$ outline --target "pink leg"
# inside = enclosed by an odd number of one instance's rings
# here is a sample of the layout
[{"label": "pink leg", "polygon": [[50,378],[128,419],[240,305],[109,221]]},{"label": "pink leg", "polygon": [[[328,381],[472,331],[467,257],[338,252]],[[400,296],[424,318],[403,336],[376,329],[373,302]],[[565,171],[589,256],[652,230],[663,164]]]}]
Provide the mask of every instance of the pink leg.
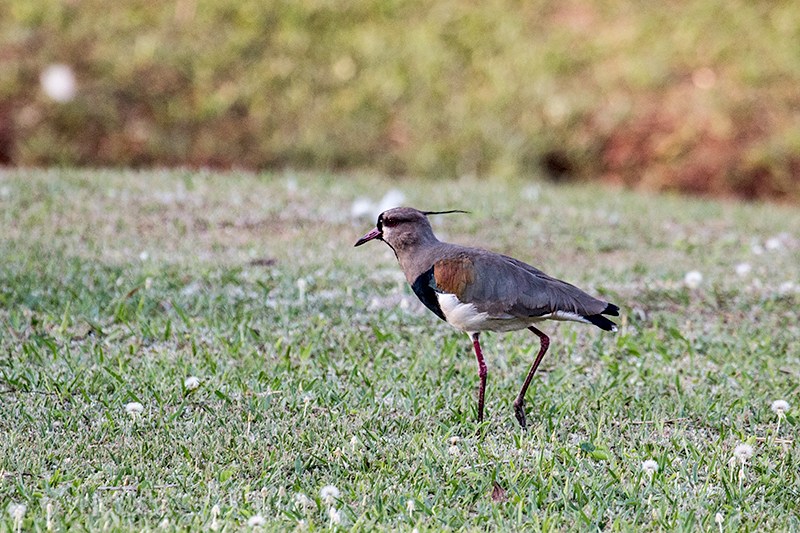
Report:
[{"label": "pink leg", "polygon": [[483,422],[485,391],[488,371],[482,353],[479,341],[480,332],[475,333],[471,334],[471,336],[479,367],[480,386],[479,387],[478,416],[478,421]]},{"label": "pink leg", "polygon": [[516,399],[513,403],[516,417],[522,428],[526,428],[526,419],[524,409],[524,400],[526,392],[535,373],[543,357],[549,346],[550,341],[548,336],[533,326],[527,328],[540,337],[540,350]]}]

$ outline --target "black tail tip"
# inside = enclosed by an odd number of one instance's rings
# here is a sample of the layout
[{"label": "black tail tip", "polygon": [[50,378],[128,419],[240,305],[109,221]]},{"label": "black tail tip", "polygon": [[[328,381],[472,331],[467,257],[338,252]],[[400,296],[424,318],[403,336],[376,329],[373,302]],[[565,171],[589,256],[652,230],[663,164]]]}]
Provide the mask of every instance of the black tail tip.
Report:
[{"label": "black tail tip", "polygon": [[585,316],[584,318],[594,325],[606,331],[617,332],[617,325],[613,322],[600,314],[595,315]]},{"label": "black tail tip", "polygon": [[609,303],[605,309],[605,310],[600,313],[603,314],[613,316],[619,316],[619,307],[613,304]]}]

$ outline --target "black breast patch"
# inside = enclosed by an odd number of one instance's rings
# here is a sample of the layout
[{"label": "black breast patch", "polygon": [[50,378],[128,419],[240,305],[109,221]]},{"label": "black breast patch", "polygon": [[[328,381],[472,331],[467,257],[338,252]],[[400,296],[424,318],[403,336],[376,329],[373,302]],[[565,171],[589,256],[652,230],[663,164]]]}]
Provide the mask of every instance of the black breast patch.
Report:
[{"label": "black breast patch", "polygon": [[434,287],[436,286],[434,276],[434,267],[420,275],[411,286],[416,295],[423,304],[440,318],[447,321],[438,303],[437,292]]}]

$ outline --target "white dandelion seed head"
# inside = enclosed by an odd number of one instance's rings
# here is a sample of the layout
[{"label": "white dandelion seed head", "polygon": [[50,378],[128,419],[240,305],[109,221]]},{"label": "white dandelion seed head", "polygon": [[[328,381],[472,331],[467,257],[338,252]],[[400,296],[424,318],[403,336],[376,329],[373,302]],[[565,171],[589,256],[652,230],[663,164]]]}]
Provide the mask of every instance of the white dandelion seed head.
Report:
[{"label": "white dandelion seed head", "polygon": [[766,250],[771,251],[777,250],[782,247],[782,243],[780,237],[772,237],[765,242],[765,246]]},{"label": "white dandelion seed head", "polygon": [[332,524],[336,524],[337,525],[341,523],[341,516],[339,511],[334,507],[330,507],[328,511],[329,516]]},{"label": "white dandelion seed head", "polygon": [[26,504],[22,504],[10,503],[7,508],[8,513],[15,522],[21,522],[27,510]]},{"label": "white dandelion seed head", "polygon": [[451,436],[453,437],[450,437],[449,441],[452,447],[453,446],[454,446],[459,442],[460,438],[461,437],[455,436]]},{"label": "white dandelion seed head", "polygon": [[529,185],[524,188],[522,192],[522,196],[527,200],[532,201],[537,201],[541,193],[541,188],[537,185]]},{"label": "white dandelion seed head", "polygon": [[724,520],[724,517],[722,513],[721,512],[717,512],[715,515],[715,523],[720,524],[722,524]]},{"label": "white dandelion seed head", "polygon": [[734,448],[734,456],[742,463],[753,456],[754,452],[753,447],[745,443],[741,443]]},{"label": "white dandelion seed head", "polygon": [[309,507],[314,503],[303,493],[297,493],[295,496],[295,501],[297,506],[302,507]]},{"label": "white dandelion seed head", "polygon": [[142,251],[139,255],[140,260],[143,261],[147,261],[149,258],[149,252],[145,251]]},{"label": "white dandelion seed head", "polygon": [[692,289],[697,288],[701,284],[703,280],[703,276],[698,270],[693,270],[686,273],[684,280],[686,286]]},{"label": "white dandelion seed head", "polygon": [[410,499],[406,502],[407,513],[412,514],[415,510],[415,501]]},{"label": "white dandelion seed head", "polygon": [[77,86],[75,76],[72,70],[69,66],[62,64],[51,64],[40,74],[40,82],[45,94],[52,99],[61,103],[65,103],[73,99],[77,91]]},{"label": "white dandelion seed head", "polygon": [[651,475],[655,474],[659,469],[658,463],[654,459],[649,459],[642,462],[642,469],[646,474]]},{"label": "white dandelion seed head", "polygon": [[355,200],[352,205],[350,214],[352,219],[358,219],[363,217],[370,216],[370,218],[375,209],[371,200],[367,198],[362,197]]},{"label": "white dandelion seed head", "polygon": [[323,502],[327,505],[332,505],[340,496],[340,492],[338,488],[332,485],[325,485],[320,491],[320,497]]},{"label": "white dandelion seed head", "polygon": [[784,415],[788,411],[790,410],[791,406],[787,401],[783,400],[776,400],[771,403],[770,409],[780,417]]},{"label": "white dandelion seed head", "polygon": [[[378,210],[378,215],[385,211],[402,205],[405,201],[405,194],[396,189],[390,189],[381,200],[377,208]],[[377,219],[377,214],[374,218]]]},{"label": "white dandelion seed head", "polygon": [[212,516],[216,517],[217,516],[220,514],[221,510],[219,505],[217,504],[215,504],[212,508],[211,510]]},{"label": "white dandelion seed head", "polygon": [[129,415],[135,417],[143,412],[143,405],[138,402],[130,402],[125,405],[125,412]]},{"label": "white dandelion seed head", "polygon": [[255,514],[257,515],[252,516],[248,519],[247,523],[249,527],[259,527],[265,525],[266,521],[264,517],[259,514]]},{"label": "white dandelion seed head", "polygon": [[751,272],[752,268],[752,266],[748,263],[744,262],[736,265],[735,270],[737,275],[742,277],[747,275],[747,274]]},{"label": "white dandelion seed head", "polygon": [[459,453],[459,449],[457,446],[453,445],[448,448],[448,452],[450,455],[457,456]]},{"label": "white dandelion seed head", "polygon": [[200,379],[194,376],[190,376],[184,379],[184,386],[186,390],[192,390],[197,389],[200,385]]}]

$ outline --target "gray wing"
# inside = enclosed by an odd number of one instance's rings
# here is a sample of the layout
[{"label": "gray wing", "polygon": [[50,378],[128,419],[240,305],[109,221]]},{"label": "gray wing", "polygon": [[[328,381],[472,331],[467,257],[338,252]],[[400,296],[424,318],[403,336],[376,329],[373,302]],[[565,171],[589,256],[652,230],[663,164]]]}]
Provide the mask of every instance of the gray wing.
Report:
[{"label": "gray wing", "polygon": [[593,297],[569,283],[551,277],[539,270],[527,264],[512,258],[480,249],[480,254],[473,256],[475,271],[475,282],[465,289],[460,298],[464,303],[473,303],[479,311],[488,313],[492,317],[500,318],[515,317],[533,317],[546,315],[558,311],[576,314],[584,317],[603,313],[609,304]]}]

